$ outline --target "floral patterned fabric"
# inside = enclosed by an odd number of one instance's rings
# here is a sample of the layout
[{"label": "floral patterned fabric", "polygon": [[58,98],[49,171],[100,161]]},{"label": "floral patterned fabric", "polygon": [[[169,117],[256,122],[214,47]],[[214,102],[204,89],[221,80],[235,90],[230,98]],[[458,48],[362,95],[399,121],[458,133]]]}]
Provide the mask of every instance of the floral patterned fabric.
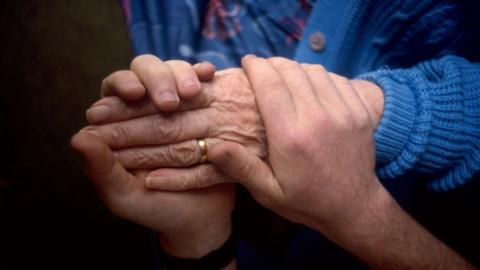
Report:
[{"label": "floral patterned fabric", "polygon": [[158,1],[145,0],[137,1],[122,0],[123,5],[130,30],[135,54],[152,53],[164,59],[182,59],[193,63],[206,60],[215,64],[219,69],[239,65],[239,59],[244,55],[250,53],[265,57],[274,56],[294,57],[293,56],[307,19],[314,4],[314,0],[222,0],[198,1],[192,0]]}]

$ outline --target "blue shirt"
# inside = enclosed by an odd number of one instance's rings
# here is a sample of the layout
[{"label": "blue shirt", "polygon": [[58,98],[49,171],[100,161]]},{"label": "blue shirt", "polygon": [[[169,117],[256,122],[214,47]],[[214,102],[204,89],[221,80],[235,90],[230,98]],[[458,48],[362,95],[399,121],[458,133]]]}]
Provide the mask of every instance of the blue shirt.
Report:
[{"label": "blue shirt", "polygon": [[133,47],[136,54],[152,53],[163,59],[180,59],[192,62],[210,61],[220,69],[239,65],[239,61],[242,56],[249,53],[264,57],[277,56],[292,58],[296,49],[309,14],[313,6],[313,0],[268,0],[258,1],[254,0],[234,1],[204,1],[183,0],[179,1],[133,1],[125,6],[132,35]]}]

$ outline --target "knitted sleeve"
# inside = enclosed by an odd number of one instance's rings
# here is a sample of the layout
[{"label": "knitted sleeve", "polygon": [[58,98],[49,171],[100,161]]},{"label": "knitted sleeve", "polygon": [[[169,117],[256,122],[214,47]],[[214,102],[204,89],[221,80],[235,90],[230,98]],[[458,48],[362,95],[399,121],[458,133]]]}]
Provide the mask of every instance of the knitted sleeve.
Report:
[{"label": "knitted sleeve", "polygon": [[383,89],[385,98],[384,111],[381,121],[375,133],[377,162],[378,166],[377,172],[380,179],[394,178],[410,170],[433,175],[434,179],[429,183],[429,187],[437,191],[446,191],[461,185],[472,177],[474,173],[480,170],[480,63],[469,63],[466,59],[453,56],[446,56],[442,58],[423,62],[411,68],[405,69],[383,69],[361,75],[360,78],[374,82]]}]

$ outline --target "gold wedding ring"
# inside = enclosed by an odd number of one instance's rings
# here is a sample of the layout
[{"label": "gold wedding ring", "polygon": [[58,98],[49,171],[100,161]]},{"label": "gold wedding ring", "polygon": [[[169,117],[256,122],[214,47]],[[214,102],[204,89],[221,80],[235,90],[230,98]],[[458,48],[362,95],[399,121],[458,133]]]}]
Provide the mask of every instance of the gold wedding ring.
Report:
[{"label": "gold wedding ring", "polygon": [[200,163],[205,163],[207,160],[207,147],[205,139],[197,139],[197,142],[200,148]]}]

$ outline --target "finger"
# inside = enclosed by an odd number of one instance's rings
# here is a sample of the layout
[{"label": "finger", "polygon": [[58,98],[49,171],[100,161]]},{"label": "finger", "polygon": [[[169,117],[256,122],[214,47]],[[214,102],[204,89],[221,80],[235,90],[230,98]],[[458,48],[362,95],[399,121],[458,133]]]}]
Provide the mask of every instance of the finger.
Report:
[{"label": "finger", "polygon": [[222,142],[211,147],[208,152],[208,159],[227,175],[247,188],[258,202],[267,206],[274,202],[282,202],[284,195],[281,185],[277,180],[268,166],[260,159],[256,156],[252,154],[245,148],[237,143],[229,142]]},{"label": "finger", "polygon": [[242,65],[253,88],[260,113],[265,124],[267,130],[272,130],[274,134],[281,131],[282,127],[281,125],[286,121],[293,121],[294,117],[296,113],[292,98],[287,88],[279,74],[266,59],[256,57],[252,55],[249,55],[242,58]]},{"label": "finger", "polygon": [[297,112],[307,109],[318,107],[320,103],[308,76],[303,68],[297,62],[289,60],[285,58],[277,57],[273,57],[268,59],[268,61],[275,69],[280,75],[284,82],[287,86],[292,97],[293,102],[296,108]]},{"label": "finger", "polygon": [[327,70],[323,66],[319,65],[301,64],[305,69],[316,92],[319,99],[322,103],[327,111],[333,112],[337,112],[341,111],[346,112],[346,106],[343,100],[334,83],[331,79]]},{"label": "finger", "polygon": [[191,99],[196,96],[201,92],[201,85],[198,77],[192,65],[184,61],[176,60],[172,60],[164,62],[170,69],[174,76],[176,83],[179,96],[183,99],[187,99],[187,100]]},{"label": "finger", "polygon": [[215,74],[216,68],[212,63],[206,61],[204,62],[198,63],[194,65],[193,64],[193,69],[194,69],[197,75],[201,82],[202,81],[207,82],[212,80]]},{"label": "finger", "polygon": [[81,132],[72,137],[71,142],[71,146],[83,156],[85,163],[85,167],[86,173],[94,185],[96,187],[100,190],[107,187],[113,193],[119,193],[117,192],[125,193],[129,190],[127,184],[132,181],[132,175],[130,174],[114,159],[113,154],[110,149],[95,136],[91,134]]},{"label": "finger", "polygon": [[152,189],[171,191],[180,191],[203,188],[219,184],[232,182],[231,179],[211,164],[204,164],[189,168],[164,168],[153,171],[145,178],[145,187]]},{"label": "finger", "polygon": [[86,117],[89,124],[96,125],[116,122],[139,117],[159,113],[149,98],[143,98],[143,99],[127,103],[117,96],[111,96],[103,98],[92,105],[86,112]]},{"label": "finger", "polygon": [[123,70],[112,73],[108,76],[102,81],[101,88],[101,97],[118,95],[120,97],[125,100],[137,100],[143,97],[146,92],[145,87],[141,83],[139,79],[135,73],[131,71],[127,70]]},{"label": "finger", "polygon": [[[103,98],[95,103],[87,110],[86,115],[89,124],[93,124],[97,125],[122,121],[158,113],[158,111],[150,99],[147,97],[136,101],[126,102],[120,98],[115,96],[112,96]],[[191,100],[182,100],[179,107],[177,109],[178,112],[204,108],[208,107],[214,100],[214,96],[210,93],[211,89],[207,87],[204,91]]]},{"label": "finger", "polygon": [[210,129],[208,110],[202,109],[201,110],[189,111],[172,114],[155,114],[134,119],[121,122],[117,122],[96,126],[89,126],[83,129],[83,131],[92,133],[113,149],[118,149],[135,146],[158,145],[179,142],[193,139],[210,137],[209,132],[213,133],[214,129]]},{"label": "finger", "polygon": [[[186,167],[201,163],[202,155],[198,140],[189,140],[187,141],[166,145],[126,148],[114,152],[116,159],[128,170],[142,170],[153,169],[163,167],[163,168]],[[207,149],[208,149],[222,140],[211,138],[206,138],[205,140]]]},{"label": "finger", "polygon": [[162,111],[171,111],[177,108],[180,102],[180,100],[177,94],[177,86],[173,74],[167,65],[157,57],[152,55],[141,55],[134,59],[131,64],[131,70],[136,73],[142,83],[145,87],[156,108]]}]

